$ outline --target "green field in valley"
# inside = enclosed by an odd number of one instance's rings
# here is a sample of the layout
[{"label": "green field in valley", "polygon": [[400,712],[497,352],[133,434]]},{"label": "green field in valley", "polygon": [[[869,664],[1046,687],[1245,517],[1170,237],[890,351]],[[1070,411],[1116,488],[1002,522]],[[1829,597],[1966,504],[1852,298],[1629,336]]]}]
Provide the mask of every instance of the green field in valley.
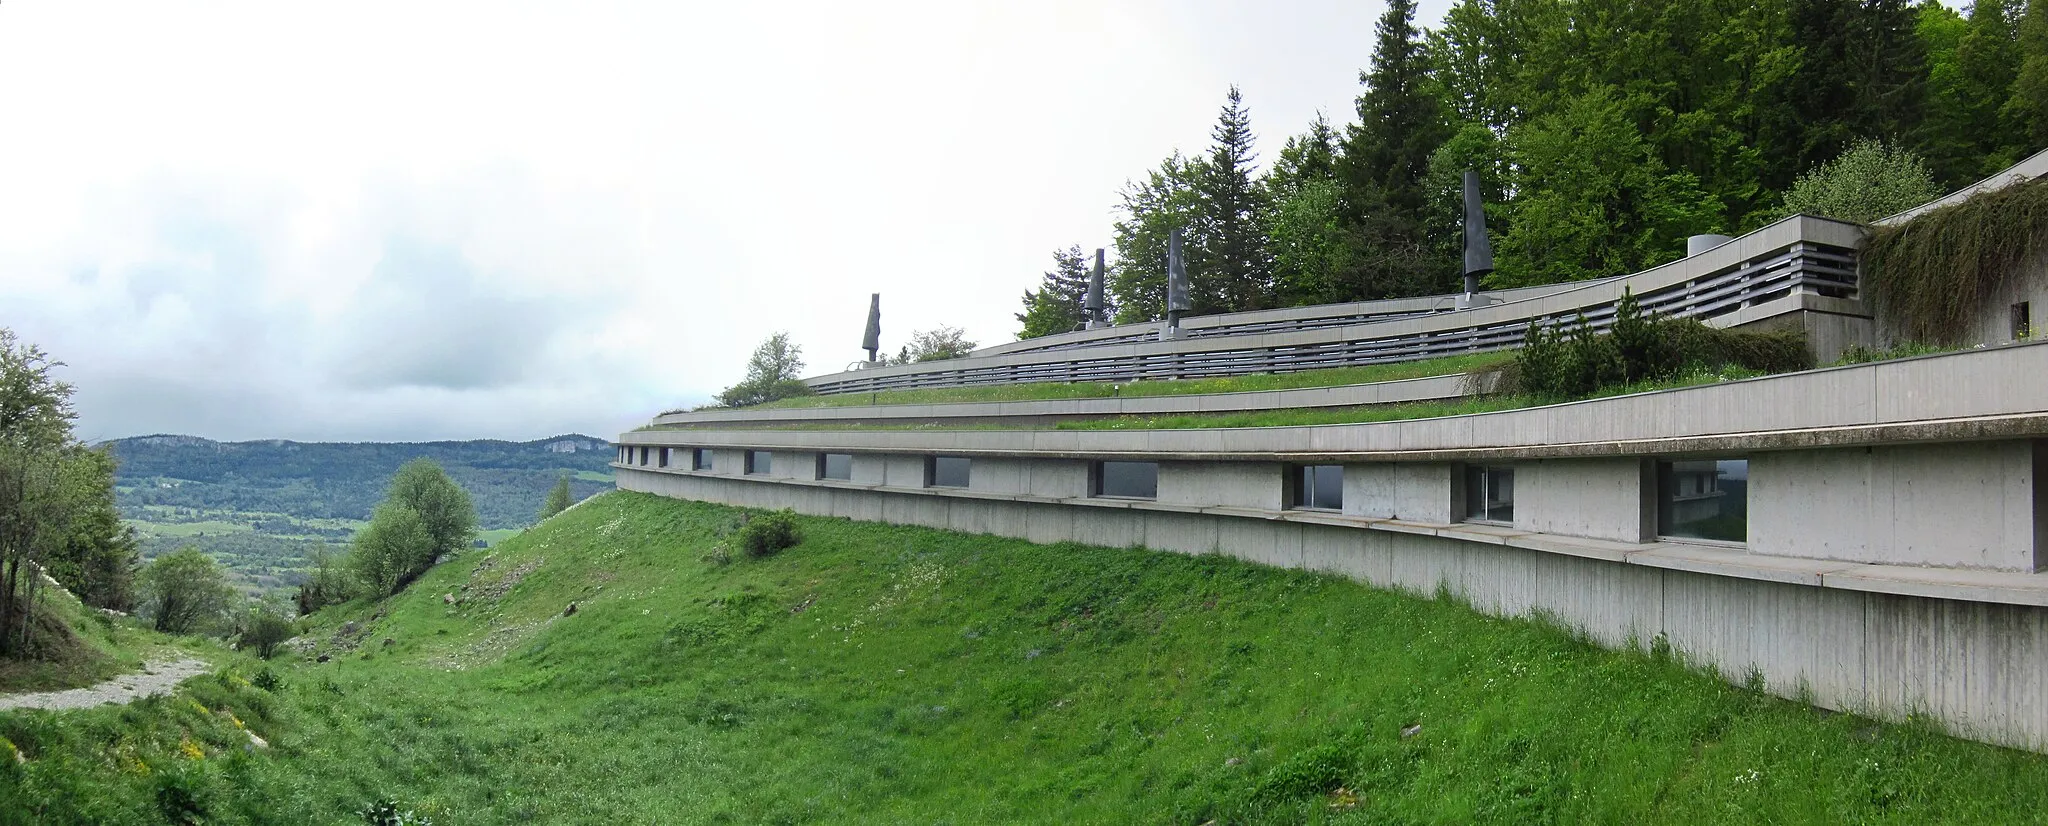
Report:
[{"label": "green field in valley", "polygon": [[[295,656],[266,664],[218,651],[221,674],[189,681],[183,695],[116,709],[0,714],[0,732],[24,757],[0,762],[0,812],[32,813],[48,822],[344,823],[380,797],[447,824],[508,823],[1517,823],[2022,823],[2047,821],[2048,757],[1952,739],[1926,726],[1888,724],[1772,698],[1693,669],[1652,640],[1636,651],[1604,651],[1549,623],[1484,617],[1452,601],[1373,589],[1333,576],[1260,567],[1221,557],[1060,545],[823,518],[799,518],[805,541],[775,558],[722,560],[718,549],[741,510],[614,492],[487,551],[466,552],[383,604],[354,603],[314,615],[308,634],[330,663]],[[251,750],[244,727],[271,743]]]}]

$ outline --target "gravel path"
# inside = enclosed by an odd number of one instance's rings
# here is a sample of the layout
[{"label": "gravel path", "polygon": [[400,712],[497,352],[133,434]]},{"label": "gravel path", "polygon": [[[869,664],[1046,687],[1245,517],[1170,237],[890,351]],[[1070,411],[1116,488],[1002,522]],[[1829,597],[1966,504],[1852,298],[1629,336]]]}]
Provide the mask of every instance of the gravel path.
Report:
[{"label": "gravel path", "polygon": [[56,691],[10,695],[0,695],[0,711],[24,708],[55,710],[87,708],[108,704],[124,704],[141,697],[167,693],[183,680],[205,672],[209,664],[196,659],[182,658],[147,663],[140,672],[122,675],[90,687]]}]

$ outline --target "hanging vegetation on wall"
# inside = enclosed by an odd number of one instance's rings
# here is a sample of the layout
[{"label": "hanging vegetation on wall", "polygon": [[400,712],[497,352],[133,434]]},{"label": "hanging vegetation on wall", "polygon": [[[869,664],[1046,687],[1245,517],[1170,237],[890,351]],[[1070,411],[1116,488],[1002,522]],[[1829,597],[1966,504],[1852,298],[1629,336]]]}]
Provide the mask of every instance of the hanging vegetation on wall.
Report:
[{"label": "hanging vegetation on wall", "polygon": [[2019,277],[2022,268],[2048,252],[2048,179],[2038,179],[1984,194],[1923,214],[1899,225],[1877,227],[1861,253],[1860,287],[1881,323],[1896,339],[1940,344],[1959,344],[1982,301],[2007,289]]}]

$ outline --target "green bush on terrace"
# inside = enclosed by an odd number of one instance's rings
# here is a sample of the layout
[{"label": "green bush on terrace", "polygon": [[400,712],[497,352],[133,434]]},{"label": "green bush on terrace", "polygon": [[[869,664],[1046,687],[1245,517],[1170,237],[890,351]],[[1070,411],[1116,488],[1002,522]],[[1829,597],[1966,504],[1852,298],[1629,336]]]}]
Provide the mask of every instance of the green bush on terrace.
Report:
[{"label": "green bush on terrace", "polygon": [[1644,315],[1632,292],[1626,290],[1617,305],[1614,321],[1607,332],[1595,332],[1582,315],[1572,324],[1549,327],[1533,320],[1514,360],[1502,366],[1493,392],[1531,396],[1540,400],[1567,401],[1585,398],[1617,388],[1669,380],[1687,373],[1732,368],[1766,374],[1804,370],[1815,366],[1803,330],[1744,331],[1716,329],[1694,319],[1654,318]]}]

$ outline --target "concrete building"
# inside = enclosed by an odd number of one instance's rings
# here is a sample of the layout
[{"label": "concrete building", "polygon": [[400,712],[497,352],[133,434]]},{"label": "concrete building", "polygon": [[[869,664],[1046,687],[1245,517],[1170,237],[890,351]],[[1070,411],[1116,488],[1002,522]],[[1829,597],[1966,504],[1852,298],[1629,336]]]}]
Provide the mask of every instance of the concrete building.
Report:
[{"label": "concrete building", "polygon": [[[877,420],[1003,420],[1003,409],[737,411],[663,416],[662,427],[622,434],[616,466],[619,488],[694,499],[1024,538],[1236,556],[1269,564],[1322,570],[1427,596],[1444,589],[1489,614],[1547,614],[1615,647],[1657,639],[1739,681],[1755,673],[1772,692],[1888,719],[1921,712],[1967,738],[2048,751],[2048,380],[2048,344],[1995,341],[1980,349],[1495,413],[1362,424],[1191,430],[785,429],[788,424]],[[1437,312],[1423,299],[1186,320],[1180,340],[1116,342],[1120,327],[1070,333],[1044,346],[993,348],[963,362],[862,371],[861,378],[967,383],[1106,370],[1188,372],[1265,364],[1287,351],[1304,360],[1440,352],[1440,347],[1513,346],[1508,332],[1534,319],[1610,308],[1623,289],[1718,325],[1800,324],[1823,350],[1872,341],[1873,321],[1856,297],[1853,258],[1860,227],[1796,217],[1670,265],[1618,279],[1533,291],[1475,309]],[[1129,399],[1019,403],[1013,423],[1114,411]],[[1272,401],[1184,397],[1159,404],[1236,409]],[[823,389],[864,390],[842,375],[811,380]],[[1332,389],[1390,399],[1413,388]],[[2038,269],[2024,283],[2048,283]]]}]

